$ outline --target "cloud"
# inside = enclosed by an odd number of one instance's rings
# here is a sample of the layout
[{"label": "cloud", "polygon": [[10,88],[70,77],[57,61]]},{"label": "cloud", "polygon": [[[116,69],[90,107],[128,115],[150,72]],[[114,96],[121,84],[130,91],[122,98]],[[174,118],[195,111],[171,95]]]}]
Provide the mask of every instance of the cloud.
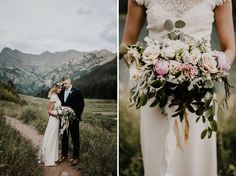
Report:
[{"label": "cloud", "polygon": [[114,43],[115,43],[117,38],[115,37],[117,37],[116,33],[117,27],[116,21],[113,21],[111,22],[105,26],[105,27],[100,33],[100,37],[104,40],[108,42],[113,44]]},{"label": "cloud", "polygon": [[90,9],[86,9],[82,7],[80,7],[77,11],[77,15],[87,15],[91,13],[92,11]]},{"label": "cloud", "polygon": [[38,54],[47,51],[53,52],[71,49],[74,49],[82,51],[87,51],[103,49],[108,49],[116,53],[116,11],[117,7],[115,1],[107,0],[72,0],[68,1],[62,0],[40,0],[42,1],[34,0],[12,0],[6,1],[0,0],[1,4],[0,9],[0,19],[1,23],[0,28],[0,51],[5,46],[20,50],[24,52]]}]

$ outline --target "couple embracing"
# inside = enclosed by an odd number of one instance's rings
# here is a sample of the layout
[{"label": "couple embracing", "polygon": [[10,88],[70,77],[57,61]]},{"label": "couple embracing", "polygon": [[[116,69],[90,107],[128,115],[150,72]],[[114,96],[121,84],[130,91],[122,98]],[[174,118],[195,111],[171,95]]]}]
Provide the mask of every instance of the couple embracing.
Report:
[{"label": "couple embracing", "polygon": [[[80,153],[80,142],[79,123],[81,120],[81,115],[83,111],[84,107],[84,102],[83,97],[79,89],[73,87],[70,79],[67,75],[62,78],[62,82],[59,82],[53,85],[48,95],[50,99],[48,105],[48,110],[49,118],[45,133],[43,139],[42,145],[39,154],[40,163],[44,163],[45,166],[54,166],[63,162],[67,160],[68,156],[68,150],[69,132],[72,139],[73,149],[73,153],[71,162],[72,166],[77,166]],[[67,129],[63,131],[61,140],[62,148],[61,155],[59,158],[59,136],[60,120],[59,115],[60,117],[60,111],[56,111],[58,107],[69,107],[74,111],[75,117],[74,119],[69,121],[69,125]]]}]

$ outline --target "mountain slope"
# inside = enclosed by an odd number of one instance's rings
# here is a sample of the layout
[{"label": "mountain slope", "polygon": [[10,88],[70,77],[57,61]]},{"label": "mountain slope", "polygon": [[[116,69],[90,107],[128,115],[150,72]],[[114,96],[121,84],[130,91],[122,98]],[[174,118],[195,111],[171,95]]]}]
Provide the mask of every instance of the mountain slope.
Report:
[{"label": "mountain slope", "polygon": [[101,98],[116,99],[117,97],[117,62],[116,58],[111,61],[103,65],[95,67],[92,71],[84,75],[80,78],[73,81],[73,85],[80,88],[84,96],[84,97],[91,98]]},{"label": "mountain slope", "polygon": [[75,50],[71,50],[53,53],[47,52],[37,55],[24,53],[18,50],[13,50],[9,48],[4,48],[0,53],[0,80],[6,81],[9,79],[14,78],[14,83],[16,86],[16,90],[21,93],[31,95],[35,95],[44,90],[52,86],[52,84],[60,80],[62,76],[66,75],[70,76],[72,80],[78,79],[84,74],[88,72],[93,68],[99,65],[102,65],[114,59],[115,54],[105,49],[98,51],[84,52],[80,52]]}]

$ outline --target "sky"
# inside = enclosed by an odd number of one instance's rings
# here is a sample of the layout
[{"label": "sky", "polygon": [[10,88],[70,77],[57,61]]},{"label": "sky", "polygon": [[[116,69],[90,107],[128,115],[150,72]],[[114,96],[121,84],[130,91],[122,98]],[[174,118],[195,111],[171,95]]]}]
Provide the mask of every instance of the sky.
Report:
[{"label": "sky", "polygon": [[0,51],[5,47],[19,50],[26,53],[39,54],[47,51],[51,52],[62,51],[73,49],[80,51],[90,51],[103,49],[107,49],[113,52],[116,52],[117,20],[117,0],[6,0],[0,0]]}]

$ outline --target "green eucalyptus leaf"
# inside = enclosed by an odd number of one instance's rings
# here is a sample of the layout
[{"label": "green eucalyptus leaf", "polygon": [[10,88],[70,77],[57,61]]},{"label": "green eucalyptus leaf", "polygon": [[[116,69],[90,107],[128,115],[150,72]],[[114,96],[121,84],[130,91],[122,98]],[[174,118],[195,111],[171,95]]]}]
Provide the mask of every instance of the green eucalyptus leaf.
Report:
[{"label": "green eucalyptus leaf", "polygon": [[206,129],[202,131],[201,135],[201,139],[204,139],[208,131],[207,129]]},{"label": "green eucalyptus leaf", "polygon": [[179,116],[179,112],[178,112],[174,114],[173,113],[172,117],[176,117]]},{"label": "green eucalyptus leaf", "polygon": [[174,27],[174,26],[172,21],[168,19],[168,21],[167,19],[164,23],[164,29],[167,31],[172,31]]},{"label": "green eucalyptus leaf", "polygon": [[204,113],[205,109],[203,106],[199,106],[195,113],[196,113],[196,115],[200,116]]},{"label": "green eucalyptus leaf", "polygon": [[202,116],[202,122],[205,123],[206,121],[206,120],[205,116]]},{"label": "green eucalyptus leaf", "polygon": [[193,113],[195,112],[194,108],[189,104],[188,103],[187,107],[190,112]]},{"label": "green eucalyptus leaf", "polygon": [[212,129],[208,128],[208,139],[211,138],[212,134]]},{"label": "green eucalyptus leaf", "polygon": [[176,79],[177,78],[181,75],[181,72],[177,72],[175,75]]},{"label": "green eucalyptus leaf", "polygon": [[171,32],[169,33],[168,34],[168,38],[171,40],[177,40],[177,36],[175,32]]},{"label": "green eucalyptus leaf", "polygon": [[159,100],[156,98],[152,104],[151,103],[150,107],[154,107],[159,104]]},{"label": "green eucalyptus leaf", "polygon": [[214,114],[210,114],[212,115],[208,117],[208,121],[212,121],[214,118]]},{"label": "green eucalyptus leaf", "polygon": [[163,86],[164,85],[164,81],[158,80],[154,80],[151,84],[151,86],[155,88],[159,88]]},{"label": "green eucalyptus leaf", "polygon": [[213,119],[210,123],[210,125],[213,131],[217,131],[217,122],[214,120]]},{"label": "green eucalyptus leaf", "polygon": [[140,98],[140,105],[142,106],[146,105],[148,99],[148,95],[146,94],[142,94]]},{"label": "green eucalyptus leaf", "polygon": [[159,94],[161,95],[159,99],[160,103],[159,104],[160,107],[163,108],[165,107],[168,101],[168,97],[165,92],[164,90]]},{"label": "green eucalyptus leaf", "polygon": [[179,20],[175,22],[175,27],[178,28],[182,28],[186,26],[184,25],[186,25],[184,21],[180,20]]},{"label": "green eucalyptus leaf", "polygon": [[148,93],[148,98],[150,99],[155,96],[155,93],[151,92]]},{"label": "green eucalyptus leaf", "polygon": [[206,88],[210,88],[210,89],[214,87],[214,82],[211,80],[206,80],[203,87]]},{"label": "green eucalyptus leaf", "polygon": [[200,120],[201,116],[199,116],[198,118],[197,116],[196,123]]},{"label": "green eucalyptus leaf", "polygon": [[207,91],[204,97],[205,102],[207,107],[209,106],[213,98],[213,94],[211,92]]}]

